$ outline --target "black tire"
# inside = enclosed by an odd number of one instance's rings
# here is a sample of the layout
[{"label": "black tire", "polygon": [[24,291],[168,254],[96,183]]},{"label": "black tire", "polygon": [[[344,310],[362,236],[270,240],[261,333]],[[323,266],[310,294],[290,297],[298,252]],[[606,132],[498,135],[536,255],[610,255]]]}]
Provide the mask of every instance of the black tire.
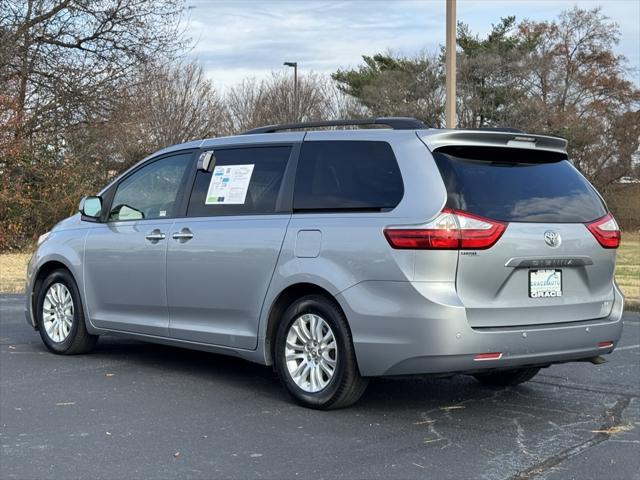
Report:
[{"label": "black tire", "polygon": [[508,386],[514,386],[529,381],[539,372],[540,368],[533,367],[531,368],[525,368],[487,373],[477,374],[474,375],[477,381],[484,385],[503,387]]},{"label": "black tire", "polygon": [[[285,312],[277,331],[275,343],[275,367],[280,379],[285,387],[297,403],[306,407],[323,410],[343,408],[353,404],[363,395],[369,380],[360,376],[357,364],[350,331],[348,327],[346,318],[336,301],[322,295],[309,295],[296,300]],[[293,322],[305,313],[312,313],[320,316],[330,327],[333,332],[337,347],[337,356],[335,370],[332,377],[326,387],[317,392],[311,393],[305,391],[296,384],[288,370],[285,357],[285,351],[287,335]]]},{"label": "black tire", "polygon": [[[86,329],[85,318],[78,288],[74,279],[68,271],[63,269],[59,269],[54,271],[47,276],[41,285],[37,293],[35,305],[35,314],[40,334],[45,345],[52,353],[68,355],[87,353],[94,348],[99,336],[89,334]],[[60,283],[64,285],[71,295],[73,303],[73,315],[72,324],[68,335],[63,341],[59,342],[54,341],[45,331],[43,319],[43,306],[46,294],[50,286],[56,283]]]}]

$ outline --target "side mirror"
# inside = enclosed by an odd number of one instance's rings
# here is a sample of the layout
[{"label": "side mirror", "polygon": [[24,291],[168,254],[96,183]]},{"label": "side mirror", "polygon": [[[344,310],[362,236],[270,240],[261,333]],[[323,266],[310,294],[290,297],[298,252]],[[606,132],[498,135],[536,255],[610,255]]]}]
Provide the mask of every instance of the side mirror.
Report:
[{"label": "side mirror", "polygon": [[197,169],[201,171],[210,172],[212,165],[216,165],[215,164],[216,159],[214,155],[214,151],[204,151],[200,156],[197,163]]},{"label": "side mirror", "polygon": [[102,201],[101,197],[97,196],[88,196],[82,198],[79,206],[79,210],[83,217],[87,217],[86,220],[92,220],[96,221],[100,218],[102,211]]}]

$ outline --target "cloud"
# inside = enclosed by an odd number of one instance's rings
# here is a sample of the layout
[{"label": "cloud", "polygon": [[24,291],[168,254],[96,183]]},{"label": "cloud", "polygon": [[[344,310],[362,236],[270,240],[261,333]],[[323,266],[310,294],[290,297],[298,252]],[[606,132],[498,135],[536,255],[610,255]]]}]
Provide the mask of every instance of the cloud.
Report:
[{"label": "cloud", "polygon": [[[445,0],[429,1],[402,0],[304,1],[260,1],[244,0],[226,1],[186,0],[189,9],[188,30],[197,43],[191,55],[203,63],[208,75],[218,87],[223,89],[240,81],[247,76],[262,77],[272,70],[282,69],[282,61],[298,61],[300,70],[329,74],[339,68],[354,66],[361,62],[361,56],[390,50],[402,54],[410,55],[423,50],[436,50],[444,41]],[[604,13],[621,26],[622,38],[617,50],[628,58],[632,68],[638,69],[640,62],[640,2],[633,0],[621,0],[562,2],[547,0],[509,2],[501,1],[458,0],[458,19],[469,24],[472,30],[485,35],[502,16],[515,15],[518,19],[549,20],[576,4],[584,8],[592,8],[601,4]]]}]

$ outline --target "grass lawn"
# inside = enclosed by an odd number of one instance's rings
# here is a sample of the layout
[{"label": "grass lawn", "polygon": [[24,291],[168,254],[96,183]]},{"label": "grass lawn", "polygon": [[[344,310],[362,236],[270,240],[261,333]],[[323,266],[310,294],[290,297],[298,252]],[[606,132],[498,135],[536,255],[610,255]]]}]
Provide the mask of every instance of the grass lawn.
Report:
[{"label": "grass lawn", "polygon": [[640,233],[628,233],[624,232],[622,238],[622,243],[617,255],[616,278],[626,298],[626,307],[640,310]]},{"label": "grass lawn", "polygon": [[[616,274],[616,278],[626,298],[627,307],[632,307],[640,310],[640,233],[624,233],[621,246],[618,252]],[[10,254],[0,254],[0,293],[19,293],[24,290],[25,274],[26,267],[30,254],[14,253]]]},{"label": "grass lawn", "polygon": [[0,254],[0,293],[22,293],[25,287],[26,267],[31,254],[23,253],[10,253],[6,254]]}]

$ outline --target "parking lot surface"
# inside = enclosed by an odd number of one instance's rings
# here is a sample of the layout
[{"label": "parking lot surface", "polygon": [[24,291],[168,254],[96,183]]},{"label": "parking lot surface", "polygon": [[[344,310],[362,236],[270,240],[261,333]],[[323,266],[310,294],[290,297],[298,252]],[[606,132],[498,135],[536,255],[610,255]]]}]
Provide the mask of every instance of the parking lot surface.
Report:
[{"label": "parking lot surface", "polygon": [[374,379],[360,402],[350,409],[326,412],[313,411],[293,405],[271,369],[237,359],[103,336],[94,354],[66,357],[47,353],[37,333],[24,323],[22,295],[4,295],[0,299],[0,479],[85,478],[249,478],[354,479],[358,478],[517,479],[640,479],[640,315],[626,312],[624,335],[618,349],[603,366],[575,362],[546,369],[531,382],[516,388],[486,388],[465,376],[442,379],[416,377]]}]

